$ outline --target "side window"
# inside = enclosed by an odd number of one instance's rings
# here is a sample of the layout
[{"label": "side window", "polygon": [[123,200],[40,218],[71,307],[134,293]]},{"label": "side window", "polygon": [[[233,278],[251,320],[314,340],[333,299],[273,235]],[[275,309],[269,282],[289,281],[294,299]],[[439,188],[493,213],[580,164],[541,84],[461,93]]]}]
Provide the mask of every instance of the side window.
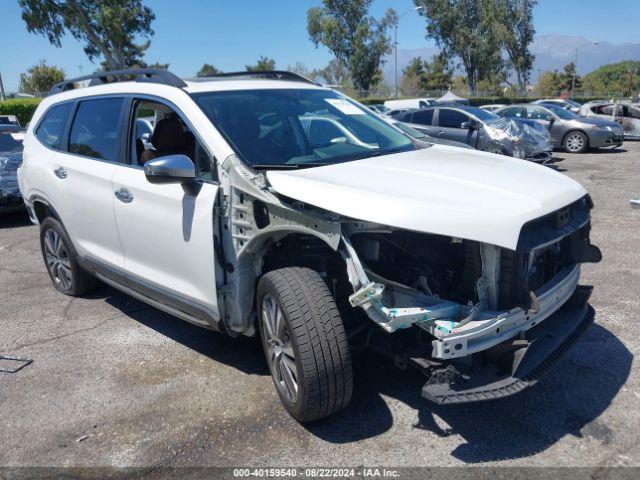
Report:
[{"label": "side window", "polygon": [[605,115],[612,116],[614,113],[614,105],[604,105],[597,108],[597,113],[601,115]]},{"label": "side window", "polygon": [[188,156],[195,165],[197,178],[206,181],[212,181],[217,180],[217,173],[214,167],[214,160],[181,117],[174,109],[163,103],[145,100],[138,100],[134,102],[132,121],[129,127],[130,151],[131,164],[142,166],[147,161],[167,155],[182,154]]},{"label": "side window", "polygon": [[70,102],[52,107],[45,115],[36,130],[36,136],[41,143],[50,148],[57,150],[61,149],[62,137],[72,105]]},{"label": "side window", "polygon": [[439,126],[447,128],[460,128],[461,124],[465,122],[470,120],[468,116],[456,110],[446,109],[440,109],[439,111],[438,122]]},{"label": "side window", "polygon": [[522,109],[519,107],[509,107],[500,111],[500,115],[504,117],[515,118],[521,118],[522,116]]},{"label": "side window", "polygon": [[106,98],[81,101],[79,105],[72,124],[69,141],[69,152],[80,155],[113,162],[118,161],[118,150],[119,144],[118,133],[119,121],[123,102],[123,98]]},{"label": "side window", "polygon": [[413,113],[412,122],[413,123],[424,125],[432,125],[433,114],[434,110],[430,109],[426,110],[417,111]]},{"label": "side window", "polygon": [[549,121],[552,117],[545,109],[538,107],[527,107],[527,117],[525,118],[536,120],[545,120]]}]

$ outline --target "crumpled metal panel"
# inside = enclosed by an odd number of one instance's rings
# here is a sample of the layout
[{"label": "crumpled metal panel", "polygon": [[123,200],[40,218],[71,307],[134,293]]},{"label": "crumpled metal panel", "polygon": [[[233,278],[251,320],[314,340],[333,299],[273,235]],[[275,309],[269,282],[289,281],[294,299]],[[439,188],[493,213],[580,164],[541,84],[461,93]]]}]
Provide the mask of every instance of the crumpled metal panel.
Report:
[{"label": "crumpled metal panel", "polygon": [[535,122],[509,118],[502,118],[483,125],[478,132],[478,140],[477,149],[487,151],[496,151],[501,149],[508,155],[520,158],[533,158],[542,153],[552,151],[552,146],[550,136],[548,130],[543,126]]}]

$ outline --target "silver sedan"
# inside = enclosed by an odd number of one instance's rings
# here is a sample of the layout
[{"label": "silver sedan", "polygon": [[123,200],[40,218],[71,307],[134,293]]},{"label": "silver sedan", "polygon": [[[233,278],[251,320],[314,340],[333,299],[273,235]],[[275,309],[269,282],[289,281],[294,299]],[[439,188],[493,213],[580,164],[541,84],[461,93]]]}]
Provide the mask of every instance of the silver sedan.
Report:
[{"label": "silver sedan", "polygon": [[596,118],[584,118],[560,107],[552,105],[518,104],[503,108],[495,112],[502,117],[523,118],[537,121],[549,129],[553,148],[562,148],[571,153],[581,153],[586,151],[590,148],[611,147],[616,147],[622,144],[624,137],[622,129],[617,123]]}]

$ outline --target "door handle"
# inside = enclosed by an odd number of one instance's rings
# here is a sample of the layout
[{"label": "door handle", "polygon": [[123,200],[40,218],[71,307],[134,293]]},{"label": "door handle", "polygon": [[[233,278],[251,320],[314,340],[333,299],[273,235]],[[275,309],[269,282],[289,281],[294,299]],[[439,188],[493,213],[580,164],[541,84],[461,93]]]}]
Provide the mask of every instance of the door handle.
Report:
[{"label": "door handle", "polygon": [[441,131],[437,131],[436,134],[439,135],[443,135],[444,133],[444,131],[440,130]]},{"label": "door handle", "polygon": [[129,190],[123,187],[122,186],[119,190],[115,191],[115,195],[121,202],[126,203],[131,203],[133,200],[133,196]]},{"label": "door handle", "polygon": [[63,179],[67,178],[67,174],[66,170],[62,167],[58,167],[53,171],[56,176],[61,179]]}]

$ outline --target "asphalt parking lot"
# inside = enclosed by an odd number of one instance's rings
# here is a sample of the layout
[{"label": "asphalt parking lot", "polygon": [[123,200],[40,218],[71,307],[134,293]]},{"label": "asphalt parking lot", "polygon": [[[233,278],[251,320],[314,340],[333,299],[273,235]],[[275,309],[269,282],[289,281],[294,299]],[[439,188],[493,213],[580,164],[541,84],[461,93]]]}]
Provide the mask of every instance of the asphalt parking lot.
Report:
[{"label": "asphalt parking lot", "polygon": [[34,362],[16,373],[0,373],[0,466],[360,466],[440,466],[473,464],[555,466],[640,466],[640,374],[634,358],[640,353],[638,319],[640,300],[640,211],[629,208],[629,198],[640,196],[640,143],[626,142],[621,149],[579,155],[557,154],[563,158],[552,167],[584,184],[594,201],[592,241],[603,251],[604,261],[583,269],[583,282],[595,285],[592,303],[596,311],[596,323],[546,380],[517,396],[499,401],[450,407],[436,407],[419,397],[423,379],[418,373],[400,371],[372,353],[355,356],[355,395],[347,410],[332,418],[305,427],[298,424],[281,408],[258,343],[248,338],[235,340],[189,325],[106,286],[90,298],[70,298],[58,293],[51,285],[40,254],[37,229],[22,215],[0,216],[0,354],[28,357]]}]

